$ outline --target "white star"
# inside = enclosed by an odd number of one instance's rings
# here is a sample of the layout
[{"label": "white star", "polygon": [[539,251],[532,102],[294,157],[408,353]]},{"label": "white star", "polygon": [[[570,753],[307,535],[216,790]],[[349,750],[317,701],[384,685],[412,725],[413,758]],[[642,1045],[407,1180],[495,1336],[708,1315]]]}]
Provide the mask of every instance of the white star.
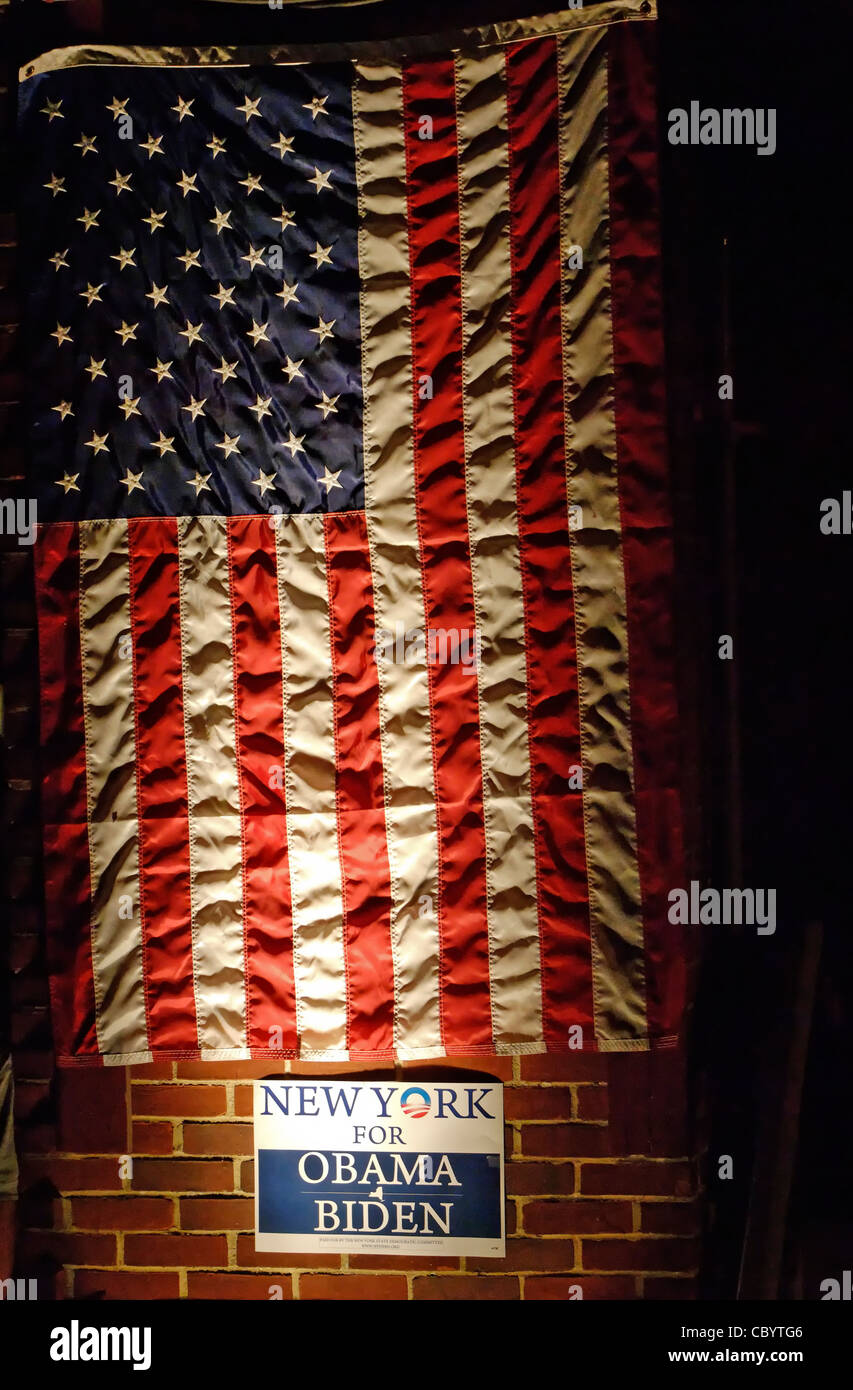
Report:
[{"label": "white star", "polygon": [[247,196],[257,191],[261,188],[261,177],[249,174],[246,179],[237,181],[241,186],[245,186],[247,190]]},{"label": "white star", "polygon": [[234,307],[234,302],[233,298],[234,292],[234,287],[225,288],[220,281],[218,291],[210,296],[218,301],[220,312],[226,303]]},{"label": "white star", "polygon": [[262,497],[265,496],[266,492],[274,487],[274,474],[266,474],[260,469],[259,474],[257,479],[251,480],[256,487],[258,487]]},{"label": "white star", "polygon": [[299,302],[297,294],[298,284],[290,285],[285,282],[280,290],[276,292],[277,296],[282,298],[285,307],[293,301]]},{"label": "white star", "polygon": [[99,290],[104,287],[105,281],[98,285],[94,286],[87,282],[87,288],[83,291],[79,292],[79,296],[85,298],[89,308],[96,301],[101,303]]},{"label": "white star", "polygon": [[271,396],[263,398],[258,394],[254,405],[249,407],[256,415],[259,422],[267,414],[271,412]]},{"label": "white star", "polygon": [[85,231],[88,232],[94,226],[98,225],[97,221],[100,211],[91,212],[84,208],[83,214],[75,220],[84,224]]},{"label": "white star", "polygon": [[241,111],[244,115],[247,123],[254,116],[260,116],[259,112],[260,98],[252,100],[246,96],[243,106],[236,107],[236,110]]},{"label": "white star", "polygon": [[282,206],[281,211],[281,215],[272,219],[281,225],[282,232],[295,223],[294,215]]},{"label": "white star", "polygon": [[128,496],[135,488],[142,489],[142,485],[141,481],[142,475],[142,471],[134,474],[128,467],[124,478],[119,481],[128,488]]},{"label": "white star", "polygon": [[131,191],[131,174],[122,175],[117,169],[115,179],[109,181],[110,186],[115,186],[117,195],[119,195],[124,191]]},{"label": "white star", "polygon": [[323,392],[321,401],[317,403],[316,407],[323,412],[323,418],[326,419],[330,413],[337,413],[337,403],[339,395],[332,397]]},{"label": "white star", "polygon": [[89,365],[83,370],[89,371],[91,382],[100,376],[106,377],[106,372],[102,369],[104,368],[106,359],[99,361],[90,356],[90,360]]},{"label": "white star", "polygon": [[249,253],[241,257],[241,259],[250,263],[250,269],[254,270],[259,263],[263,260],[264,248],[256,249],[250,246]]},{"label": "white star", "polygon": [[156,154],[162,155],[163,151],[161,147],[163,138],[162,134],[158,136],[149,135],[147,139],[138,143],[147,151],[149,160]]},{"label": "white star", "polygon": [[150,369],[157,377],[158,383],[165,378],[172,379],[170,369],[172,362],[162,362],[158,357],[156,366]]},{"label": "white star", "polygon": [[277,447],[288,448],[292,459],[299,452],[304,452],[302,442],[305,436],[296,436],[292,430],[290,430],[288,440],[280,443]]},{"label": "white star", "polygon": [[314,97],[309,103],[303,103],[304,109],[310,110],[312,116],[312,120],[315,120],[319,114],[328,114],[325,109],[325,104],[328,98],[326,95],[321,98]]},{"label": "white star", "polygon": [[57,485],[62,486],[66,495],[71,491],[80,491],[76,481],[79,477],[79,472],[72,475],[67,472]]},{"label": "white star", "polygon": [[314,166],[314,177],[306,181],[314,185],[318,194],[324,189],[331,187],[331,170],[322,171],[316,166]]},{"label": "white star", "polygon": [[129,98],[120,101],[115,96],[112,102],[106,105],[106,109],[112,112],[114,119],[118,119],[119,116],[128,114],[126,110]]},{"label": "white star", "polygon": [[213,135],[210,142],[205,146],[212,151],[212,158],[214,159],[225,150],[226,146],[225,141]]},{"label": "white star", "polygon": [[166,217],[166,212],[157,213],[152,207],[149,217],[141,219],[150,225],[152,233],[160,229]]},{"label": "white star", "polygon": [[191,110],[194,99],[186,100],[182,97],[178,97],[178,104],[170,109],[177,113],[179,118],[179,122],[182,122],[185,116],[190,115],[194,115]]},{"label": "white star", "polygon": [[129,266],[135,267],[134,259],[135,253],[135,248],[129,249],[120,249],[117,254],[113,254],[110,258],[119,261],[119,267],[121,271]]},{"label": "white star", "polygon": [[232,452],[240,452],[238,446],[240,436],[229,437],[226,432],[224,442],[218,443],[216,446],[224,451],[225,458],[228,459]]},{"label": "white star", "polygon": [[331,246],[323,247],[317,241],[315,252],[310,253],[310,258],[314,260],[318,269],[325,263],[331,263]]},{"label": "white star", "polygon": [[247,330],[246,336],[252,337],[254,347],[257,347],[260,342],[264,341],[269,342],[267,334],[268,323],[262,325],[257,323],[253,318],[251,330]]},{"label": "white star", "polygon": [[185,254],[176,258],[184,264],[185,274],[191,268],[201,268],[199,258],[201,253],[199,249],[191,252],[188,248]]},{"label": "white star", "polygon": [[324,342],[327,337],[333,336],[332,330],[336,320],[325,321],[321,316],[318,320],[318,326],[309,330],[313,333],[317,334],[320,343]]},{"label": "white star", "polygon": [[191,345],[200,340],[201,338],[202,323],[200,322],[195,326],[187,319],[185,330],[180,330],[180,336],[185,336],[188,340],[188,345]]},{"label": "white star", "polygon": [[223,384],[232,377],[236,377],[237,362],[229,363],[223,357],[219,368],[212,369],[214,373],[221,376]]},{"label": "white star", "polygon": [[53,172],[49,182],[42,186],[49,189],[54,197],[58,194],[66,191],[64,187],[64,177],[59,177]]},{"label": "white star", "polygon": [[64,420],[68,415],[73,416],[74,413],[70,402],[60,401],[60,403],[52,408],[53,411],[59,413],[62,420]]},{"label": "white star", "polygon": [[131,416],[140,415],[138,404],[141,397],[136,397],[138,398],[120,401],[119,405],[124,413],[125,419],[129,419]]},{"label": "white star", "polygon": [[286,136],[280,133],[276,142],[271,142],[271,148],[276,149],[282,159],[286,154],[291,152],[294,142],[294,138]]},{"label": "white star", "polygon": [[64,251],[58,252],[53,256],[49,258],[56,271],[63,267],[68,268],[68,263],[65,258],[68,253],[68,247]]},{"label": "white star", "polygon": [[83,157],[90,152],[97,152],[96,137],[91,137],[81,133],[81,140],[75,143],[75,148],[81,148]]},{"label": "white star", "polygon": [[123,346],[130,340],[134,340],[136,331],[138,327],[138,322],[132,325],[128,325],[123,319],[121,326],[115,330],[116,334],[121,337]]},{"label": "white star", "polygon": [[153,282],[151,291],[146,293],[145,297],[152,299],[155,307],[159,307],[168,297],[168,287],[159,287]]},{"label": "white star", "polygon": [[56,330],[49,335],[57,339],[57,345],[60,346],[66,342],[74,342],[70,330],[70,326],[63,326],[57,322]]},{"label": "white star", "polygon": [[161,431],[158,439],[150,442],[150,447],[159,449],[160,458],[162,459],[165,453],[170,452],[175,452],[173,448],[174,437],[166,437],[162,430]]},{"label": "white star", "polygon": [[288,374],[288,380],[292,382],[295,377],[303,377],[300,368],[302,364],[302,359],[295,362],[288,356],[282,370]]},{"label": "white star", "polygon": [[211,224],[216,227],[217,235],[221,235],[222,231],[227,228],[232,230],[230,222],[230,211],[219,212],[218,207],[214,207],[214,217],[209,219]]},{"label": "white star", "polygon": [[182,169],[182,175],[180,179],[175,182],[182,190],[185,199],[189,192],[199,192],[196,186],[197,174],[189,174]]},{"label": "white star", "polygon": [[344,488],[337,480],[342,470],[331,472],[326,465],[324,476],[317,480],[326,487],[327,498],[333,487]]},{"label": "white star", "polygon": [[194,478],[190,480],[192,485],[195,486],[197,497],[201,490],[209,490],[208,482],[210,475],[201,475],[200,472],[196,471]]},{"label": "white star", "polygon": [[85,447],[92,448],[95,455],[103,451],[107,451],[106,441],[108,437],[108,432],[100,436],[93,430],[93,435],[91,440],[85,442]]},{"label": "white star", "polygon": [[47,114],[50,122],[56,117],[61,119],[65,119],[61,111],[62,99],[52,102],[49,98],[45,107],[40,109],[42,114]]},{"label": "white star", "polygon": [[190,403],[181,408],[191,414],[191,418],[194,422],[199,414],[203,414],[203,409],[207,398],[202,398],[200,401],[191,396]]}]

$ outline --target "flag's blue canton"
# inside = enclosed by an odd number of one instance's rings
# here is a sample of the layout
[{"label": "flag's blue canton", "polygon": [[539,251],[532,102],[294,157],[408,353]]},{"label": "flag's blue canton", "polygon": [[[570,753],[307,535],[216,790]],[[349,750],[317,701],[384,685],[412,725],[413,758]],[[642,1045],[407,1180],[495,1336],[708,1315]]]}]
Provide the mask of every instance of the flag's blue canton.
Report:
[{"label": "flag's blue canton", "polygon": [[21,123],[33,197],[25,210],[27,267],[33,472],[40,519],[347,510],[363,506],[362,425],[355,171],[350,64],[241,69],[78,68],[49,74],[23,84]]}]

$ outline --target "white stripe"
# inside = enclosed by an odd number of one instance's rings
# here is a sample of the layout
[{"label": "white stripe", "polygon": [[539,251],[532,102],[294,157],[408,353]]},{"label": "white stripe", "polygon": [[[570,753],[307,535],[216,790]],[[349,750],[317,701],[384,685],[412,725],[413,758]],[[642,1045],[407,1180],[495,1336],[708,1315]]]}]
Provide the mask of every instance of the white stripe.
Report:
[{"label": "white stripe", "polygon": [[231,611],[226,519],[215,515],[178,518],[183,696],[188,784],[193,969],[199,1047],[205,1050],[246,1046],[241,820],[237,761]]}]

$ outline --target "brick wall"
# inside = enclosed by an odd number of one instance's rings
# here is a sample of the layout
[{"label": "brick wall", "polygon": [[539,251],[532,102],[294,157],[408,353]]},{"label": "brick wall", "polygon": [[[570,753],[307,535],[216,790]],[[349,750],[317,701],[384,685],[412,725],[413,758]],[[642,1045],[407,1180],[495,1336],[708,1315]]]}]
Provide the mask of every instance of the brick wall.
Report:
[{"label": "brick wall", "polygon": [[[609,1115],[609,1104],[629,1086],[635,1118],[655,1094],[647,1085],[638,1104],[636,1059],[522,1057],[458,1063],[505,1082],[507,1181],[507,1252],[506,1259],[256,1255],[253,1242],[252,1078],[271,1074],[268,1064],[157,1063],[132,1068],[51,1076],[51,1055],[25,1047],[27,1027],[38,1029],[41,1008],[32,1000],[17,1013],[22,1044],[16,1051],[21,1190],[17,1274],[40,1279],[43,1297],[391,1299],[563,1299],[579,1296],[600,1299],[689,1298],[695,1295],[700,1211],[695,1164],[685,1155],[632,1152],[619,1116]],[[681,1069],[676,1058],[665,1061],[669,1074],[666,1125],[670,1142],[683,1091]],[[292,1064],[292,1075],[331,1075],[328,1067]],[[430,1076],[437,1070],[420,1065],[398,1069],[398,1077]],[[132,1176],[121,1177],[122,1155],[133,1156]],[[334,1075],[354,1074],[357,1068],[342,1067]],[[632,1076],[619,1077],[624,1063]]]}]

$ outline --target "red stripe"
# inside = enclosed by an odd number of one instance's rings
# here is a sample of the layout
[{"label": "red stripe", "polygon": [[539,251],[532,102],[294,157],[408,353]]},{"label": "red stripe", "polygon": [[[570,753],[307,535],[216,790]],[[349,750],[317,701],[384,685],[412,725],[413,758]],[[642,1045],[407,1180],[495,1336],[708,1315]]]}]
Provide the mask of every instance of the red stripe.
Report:
[{"label": "red stripe", "polygon": [[293,960],[293,938],[284,781],[283,689],[274,518],[242,516],[229,519],[229,533],[235,681],[235,705],[242,814],[244,935],[245,943],[247,1030],[248,1046],[263,1054],[274,1052],[294,1053],[298,1049]]},{"label": "red stripe", "polygon": [[555,40],[548,38],[510,47],[506,56],[510,165],[513,371],[519,535],[526,622],[528,719],[541,938],[544,1031],[548,1043],[566,1046],[570,1027],[580,1024],[591,1043],[594,1027],[582,792],[569,784],[581,761],[576,643],[569,540],[563,395],[558,76]]},{"label": "red stripe", "polygon": [[629,24],[612,27],[609,40],[610,229],[616,425],[628,615],[632,727],[640,876],[643,900],[647,967],[647,1004],[650,1035],[669,1038],[679,1027],[685,992],[685,954],[678,930],[667,922],[667,892],[684,878],[676,690],[674,680],[673,585],[674,570],[665,429],[664,363],[658,214],[657,141],[654,75],[654,25]]},{"label": "red stripe", "polygon": [[79,537],[76,524],[58,523],[38,526],[35,561],[39,643],[45,902],[53,1029],[58,1059],[64,1061],[74,1054],[99,1057],[90,928],[91,895],[87,816],[86,772],[79,606],[80,580]]},{"label": "red stripe", "polygon": [[373,653],[375,637],[372,579],[365,519],[360,513],[327,514],[324,520],[334,684],[337,819],[344,902],[349,1047],[355,1053],[393,1052],[394,981],[391,947],[391,888],[386,837],[383,769],[379,730],[380,726],[378,674]]},{"label": "red stripe", "polygon": [[197,1047],[192,951],[187,781],[183,707],[177,524],[174,518],[138,518],[128,522],[130,569],[130,606],[133,644],[139,841],[140,904],[149,1044],[153,1052]]},{"label": "red stripe", "polygon": [[[428,628],[472,635],[476,624],[469,552],[465,486],[462,390],[462,316],[454,66],[451,59],[408,65],[404,73],[414,392],[414,446],[418,521],[422,553],[424,601]],[[469,663],[430,664],[434,772],[438,815],[441,1014],[444,1046],[448,1052],[487,1047],[492,1041],[477,673]]]}]

